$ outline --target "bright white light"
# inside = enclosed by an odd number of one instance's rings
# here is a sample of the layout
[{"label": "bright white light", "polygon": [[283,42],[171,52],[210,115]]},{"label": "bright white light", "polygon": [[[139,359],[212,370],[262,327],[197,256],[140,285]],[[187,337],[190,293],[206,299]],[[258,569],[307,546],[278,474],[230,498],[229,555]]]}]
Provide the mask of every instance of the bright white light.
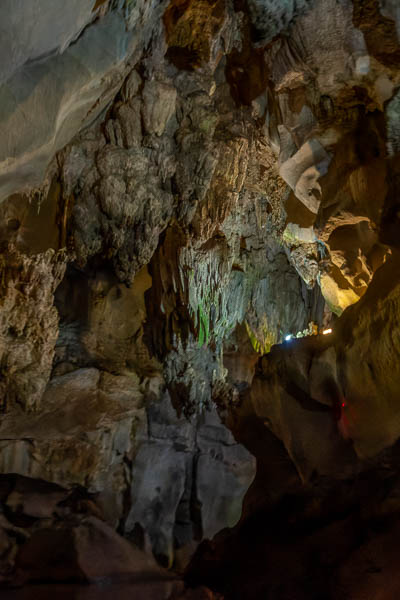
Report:
[{"label": "bright white light", "polygon": [[290,334],[285,336],[285,340],[288,341],[292,339],[292,335]]},{"label": "bright white light", "polygon": [[330,328],[322,331],[323,335],[326,335],[332,333],[332,329]]}]

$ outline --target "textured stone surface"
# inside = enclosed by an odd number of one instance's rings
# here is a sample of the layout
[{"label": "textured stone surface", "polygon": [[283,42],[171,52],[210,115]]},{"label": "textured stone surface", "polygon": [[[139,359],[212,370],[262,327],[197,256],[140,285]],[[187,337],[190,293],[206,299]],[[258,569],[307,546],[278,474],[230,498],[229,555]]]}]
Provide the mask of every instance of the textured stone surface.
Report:
[{"label": "textured stone surface", "polygon": [[[397,441],[400,436],[398,412],[399,371],[398,367],[399,331],[397,320],[399,293],[397,276],[399,264],[397,254],[380,269],[360,303],[350,309],[337,321],[333,335],[289,343],[291,348],[279,347],[262,359],[259,374],[254,378],[248,400],[254,411],[284,443],[302,476],[316,472],[325,473],[326,467],[346,476],[346,467],[354,463],[354,451],[361,459],[374,456]],[[313,448],[317,442],[319,450],[317,455]]]},{"label": "textured stone surface", "polygon": [[7,0],[2,5],[2,35],[0,51],[3,58],[2,66],[1,81],[7,80],[12,73],[16,71],[26,63],[53,53],[62,52],[74,39],[78,37],[82,30],[95,16],[94,8],[95,4],[94,0],[86,0],[82,2],[74,0],[65,7],[62,1],[35,0],[29,3],[22,0],[15,2]]},{"label": "textured stone surface", "polygon": [[174,542],[180,548],[204,537],[211,538],[222,528],[235,526],[240,517],[243,497],[253,479],[255,464],[251,456],[244,448],[236,443],[231,434],[221,423],[215,410],[205,412],[189,422],[184,417],[178,418],[167,397],[162,398],[148,407],[148,427],[147,437],[140,441],[138,451],[133,464],[131,497],[132,502],[125,526],[127,532],[133,532],[137,527],[149,535],[154,553],[165,566],[172,566]]},{"label": "textured stone surface", "polygon": [[[182,573],[200,542],[209,540],[197,554],[207,566],[207,547],[218,566],[219,540],[233,540],[232,550],[250,547],[247,536],[255,541],[242,572],[252,574],[245,587],[226,586],[211,569],[204,581],[214,590],[183,591],[186,597],[213,597],[215,590],[229,597],[313,598],[305,583],[315,554],[323,573],[316,583],[315,599],[323,597],[319,580],[334,573],[350,598],[366,590],[350,577],[339,549],[363,570],[358,527],[373,538],[373,501],[359,522],[353,505],[363,503],[358,481],[364,478],[378,503],[379,470],[396,480],[395,449],[399,434],[398,243],[399,211],[399,12],[395,1],[351,0],[276,1],[164,0],[61,2],[18,1],[1,5],[0,147],[0,472],[6,477],[0,487],[1,517],[0,556],[4,581],[15,580],[17,549],[45,528],[57,537],[60,529],[89,538],[86,518],[105,519],[95,535],[126,545],[107,529],[109,525],[165,565]],[[101,577],[89,560],[79,567],[75,552],[71,572]],[[263,559],[268,560],[269,589],[256,578],[264,572]],[[287,523],[311,532],[307,542],[298,528],[290,539]],[[328,327],[334,328],[331,336],[313,335]],[[329,498],[338,495],[338,513]],[[291,575],[285,581],[286,553]]]},{"label": "textured stone surface", "polygon": [[21,576],[33,581],[46,579],[58,581],[68,580],[96,582],[104,578],[114,579],[133,578],[154,579],[166,577],[160,568],[147,556],[136,550],[110,527],[95,517],[91,516],[83,519],[74,526],[56,528],[38,529],[20,549],[16,559],[17,568]]},{"label": "textured stone surface", "polygon": [[29,257],[22,255],[17,251],[12,250],[2,255],[2,295],[0,325],[0,350],[2,369],[0,384],[2,408],[3,412],[16,403],[28,410],[39,404],[50,375],[58,331],[58,315],[54,305],[54,292],[63,275],[65,268],[65,256],[50,249],[43,253]]},{"label": "textured stone surface", "polygon": [[[144,24],[147,3],[141,1],[129,10],[129,6],[112,11],[94,10],[95,4],[93,0],[82,3],[72,2],[65,13],[59,1],[55,3],[36,1],[25,11],[25,2],[2,4],[2,21],[6,36],[2,38],[5,59],[10,56],[0,90],[1,105],[0,122],[1,141],[0,152],[0,196],[2,200],[14,191],[27,190],[41,183],[47,166],[53,156],[82,128],[94,121],[116,95],[129,71],[126,65],[138,45],[145,42],[155,23]],[[8,38],[17,39],[16,44],[8,44]],[[154,1],[151,7],[157,15]],[[17,25],[22,22],[21,30]]]}]

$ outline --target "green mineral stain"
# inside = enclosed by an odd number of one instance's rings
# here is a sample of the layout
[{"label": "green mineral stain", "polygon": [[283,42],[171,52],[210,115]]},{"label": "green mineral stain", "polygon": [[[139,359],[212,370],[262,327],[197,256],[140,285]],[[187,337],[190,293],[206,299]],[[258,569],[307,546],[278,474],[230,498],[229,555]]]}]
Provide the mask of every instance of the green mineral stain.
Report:
[{"label": "green mineral stain", "polygon": [[245,321],[246,330],[253,348],[256,352],[262,355],[269,353],[273,344],[276,343],[275,336],[264,327],[261,341],[259,338],[249,325],[247,321]]},{"label": "green mineral stain", "polygon": [[199,336],[198,343],[199,347],[203,346],[204,344],[207,345],[209,341],[210,333],[209,320],[209,316],[208,312],[204,311],[202,305],[199,305]]}]

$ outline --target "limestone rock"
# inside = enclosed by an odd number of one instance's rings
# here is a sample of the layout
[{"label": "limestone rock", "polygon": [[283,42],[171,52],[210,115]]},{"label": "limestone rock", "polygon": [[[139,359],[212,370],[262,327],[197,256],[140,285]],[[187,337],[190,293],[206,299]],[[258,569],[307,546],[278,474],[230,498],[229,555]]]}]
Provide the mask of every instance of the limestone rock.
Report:
[{"label": "limestone rock", "polygon": [[219,529],[234,526],[240,517],[243,497],[254,476],[255,463],[246,450],[236,443],[228,429],[223,426],[214,409],[193,417],[189,421],[182,417],[178,418],[167,397],[148,405],[148,418],[149,428],[147,437],[139,441],[139,447],[133,466],[131,495],[132,501],[125,528],[128,533],[140,529],[149,536],[154,553],[164,566],[172,566],[174,558],[174,546],[178,549],[199,541],[203,537],[212,538]]},{"label": "limestone rock", "polygon": [[150,134],[154,133],[158,136],[162,135],[169,120],[175,114],[175,108],[177,92],[175,88],[164,83],[153,81],[149,81],[145,83],[143,94],[144,103],[143,108],[143,118],[146,130]]},{"label": "limestone rock", "polygon": [[79,484],[99,492],[106,487],[114,491],[114,504],[118,504],[116,497],[124,477],[123,463],[118,459],[131,451],[131,431],[144,417],[142,397],[137,381],[128,376],[114,376],[93,368],[76,370],[54,378],[45,393],[43,408],[31,417],[16,410],[10,412],[1,421],[1,472],[20,474],[52,481],[67,486]]},{"label": "limestone rock", "polygon": [[344,597],[351,597],[356,600],[371,597],[378,594],[384,600],[395,597],[399,592],[399,581],[393,571],[398,560],[398,553],[396,539],[398,524],[393,532],[384,534],[368,542],[352,554],[340,570],[338,579],[334,586],[333,593],[342,595]]},{"label": "limestone rock", "polygon": [[103,578],[115,579],[159,579],[167,576],[150,558],[134,548],[111,528],[94,517],[87,517],[74,526],[49,529],[40,529],[21,547],[17,557],[17,567],[22,577],[31,580],[40,580],[44,578],[54,581],[85,581],[94,582]]},{"label": "limestone rock", "polygon": [[[208,0],[96,0],[77,2],[5,0],[1,6],[0,135],[0,549],[1,581],[17,583],[14,560],[18,553],[32,577],[95,579],[122,572],[121,559],[134,572],[132,550],[109,527],[117,530],[164,565],[182,573],[188,564],[206,566],[201,579],[188,583],[213,589],[183,590],[187,597],[212,597],[216,589],[228,598],[327,598],[328,578],[336,576],[346,594],[363,595],[364,589],[350,580],[345,558],[363,572],[362,531],[374,537],[374,522],[385,531],[385,519],[396,519],[399,364],[398,313],[399,143],[399,12],[393,0],[234,1]],[[175,589],[154,583],[145,593],[166,600]],[[48,564],[55,545],[64,565]],[[389,573],[396,557],[388,552]],[[138,559],[143,575],[148,567]]]},{"label": "limestone rock", "polygon": [[[1,200],[14,192],[40,183],[47,166],[55,152],[62,148],[81,128],[95,119],[108,104],[122,83],[123,61],[131,51],[132,33],[126,32],[123,18],[115,13],[110,13],[97,23],[87,28],[79,39],[61,54],[52,54],[44,61],[29,62],[3,83],[0,92],[2,108],[0,121],[1,127],[0,170]],[[26,118],[21,120],[18,115],[22,107]],[[4,5],[1,10],[8,11]],[[54,84],[58,80],[62,85]]]},{"label": "limestone rock", "polygon": [[168,7],[164,14],[164,20],[168,47],[167,56],[178,68],[192,70],[210,62],[213,58],[212,53],[214,43],[214,37],[221,27],[224,19],[224,10],[223,3],[219,0],[192,2],[184,3],[179,0],[173,0]]},{"label": "limestone rock", "polygon": [[65,271],[65,255],[51,250],[30,257],[22,255],[17,251],[12,250],[2,255],[2,307],[0,321],[0,352],[2,367],[0,382],[0,397],[3,411],[12,408],[18,404],[29,410],[35,409],[39,406],[45,387],[50,375],[58,331],[58,316],[53,304],[54,298],[53,294]]},{"label": "limestone rock", "polygon": [[[253,380],[247,399],[255,413],[283,442],[302,476],[306,478],[313,472],[341,476],[356,466],[354,450],[360,458],[372,457],[393,444],[400,436],[397,405],[399,375],[398,370],[398,326],[394,316],[398,300],[398,282],[394,274],[398,268],[398,260],[393,259],[381,268],[360,303],[347,312],[336,322],[334,335],[290,343],[290,348],[278,347],[262,360],[260,372]],[[319,452],[315,455],[314,446],[318,442]]]},{"label": "limestone rock", "polygon": [[44,56],[64,50],[81,32],[96,15],[93,0],[87,0],[83,2],[74,1],[69,4],[67,8],[58,0],[56,2],[36,0],[28,5],[22,2],[14,3],[7,0],[2,6],[2,21],[4,28],[0,51],[3,58],[1,81],[7,80],[13,72],[28,62]]}]

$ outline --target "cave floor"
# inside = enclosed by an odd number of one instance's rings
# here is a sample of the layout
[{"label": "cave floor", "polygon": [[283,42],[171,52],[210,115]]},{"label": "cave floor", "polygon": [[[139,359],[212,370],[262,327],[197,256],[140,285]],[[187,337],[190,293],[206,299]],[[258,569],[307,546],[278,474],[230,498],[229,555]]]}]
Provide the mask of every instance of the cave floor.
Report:
[{"label": "cave floor", "polygon": [[131,583],[105,584],[78,585],[80,584],[42,584],[26,586],[24,588],[9,590],[1,590],[1,600],[112,600],[158,600],[164,600],[184,587],[178,580],[170,581],[166,581]]}]

